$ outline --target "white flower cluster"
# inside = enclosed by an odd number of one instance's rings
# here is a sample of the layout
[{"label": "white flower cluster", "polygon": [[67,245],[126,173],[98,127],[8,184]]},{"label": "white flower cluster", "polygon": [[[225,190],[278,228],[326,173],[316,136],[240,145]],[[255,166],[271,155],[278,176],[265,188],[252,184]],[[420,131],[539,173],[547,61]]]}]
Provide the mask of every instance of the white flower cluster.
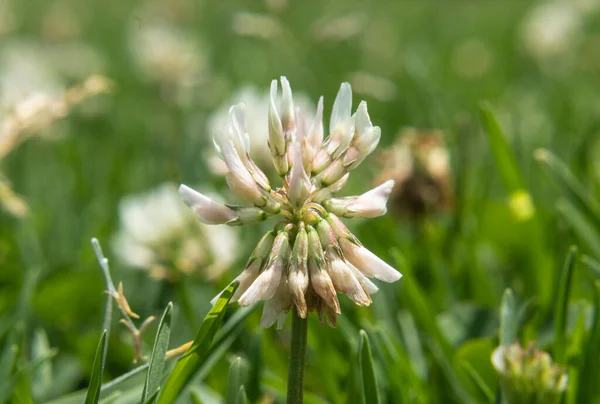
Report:
[{"label": "white flower cluster", "polygon": [[351,114],[352,94],[349,83],[342,84],[333,106],[328,137],[324,139],[322,116],[324,99],[319,100],[315,116],[310,124],[306,123],[300,108],[295,107],[290,86],[286,78],[281,77],[282,95],[279,100],[277,80],[271,83],[268,123],[268,145],[275,170],[283,180],[283,187],[272,188],[268,179],[250,157],[250,142],[246,127],[246,109],[242,103],[231,107],[224,127],[214,138],[216,151],[228,168],[227,181],[233,193],[251,203],[250,207],[224,205],[182,184],[179,190],[180,196],[202,222],[208,224],[240,225],[258,222],[275,215],[283,217],[275,229],[264,236],[249,259],[245,269],[237,278],[240,284],[232,299],[244,306],[266,300],[260,325],[267,328],[280,319],[279,325],[294,305],[299,316],[306,317],[308,311],[318,311],[320,318],[334,325],[340,310],[337,292],[344,293],[358,305],[366,306],[371,303],[370,295],[378,290],[369,278],[373,277],[386,282],[396,282],[402,275],[368,250],[347,229],[338,217],[376,217],[386,213],[386,202],[393,186],[392,180],[362,195],[342,198],[332,196],[346,184],[350,171],[357,167],[376,147],[380,138],[380,128],[372,125],[365,102],[360,103],[355,113]]}]

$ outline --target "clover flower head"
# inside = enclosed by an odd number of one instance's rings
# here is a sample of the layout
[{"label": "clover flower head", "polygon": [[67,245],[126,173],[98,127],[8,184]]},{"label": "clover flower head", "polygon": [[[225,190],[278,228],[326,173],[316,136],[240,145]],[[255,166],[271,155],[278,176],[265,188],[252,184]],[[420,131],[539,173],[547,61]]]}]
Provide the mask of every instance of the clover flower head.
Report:
[{"label": "clover flower head", "polygon": [[355,113],[351,114],[352,94],[349,83],[342,84],[333,106],[328,137],[324,138],[323,121],[323,97],[319,100],[315,116],[309,124],[299,108],[295,107],[289,82],[281,76],[282,95],[276,80],[271,83],[268,119],[268,145],[275,169],[283,181],[283,187],[275,188],[249,156],[250,144],[246,128],[245,105],[239,104],[231,107],[224,127],[214,139],[215,149],[228,168],[227,181],[232,192],[250,203],[249,207],[221,204],[181,184],[179,194],[202,223],[234,226],[259,222],[273,216],[282,217],[274,229],[263,236],[248,261],[244,270],[237,278],[240,284],[231,300],[247,306],[259,301],[265,301],[261,325],[268,328],[276,322],[281,326],[287,313],[295,306],[298,316],[305,318],[308,311],[317,311],[321,319],[334,326],[340,310],[337,292],[344,293],[359,306],[368,306],[377,287],[369,278],[390,282],[400,280],[401,274],[363,246],[338,217],[376,217],[386,213],[386,202],[393,186],[392,180],[362,195],[340,198],[332,196],[345,185],[350,171],[356,168],[376,147],[380,138],[380,128],[372,125],[365,102],[360,103]]}]

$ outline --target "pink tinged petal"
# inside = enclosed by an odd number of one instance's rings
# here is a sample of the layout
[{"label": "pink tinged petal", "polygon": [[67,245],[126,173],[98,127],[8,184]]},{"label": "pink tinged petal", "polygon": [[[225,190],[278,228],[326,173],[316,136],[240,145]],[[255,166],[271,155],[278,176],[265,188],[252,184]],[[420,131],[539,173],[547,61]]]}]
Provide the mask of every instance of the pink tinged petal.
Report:
[{"label": "pink tinged petal", "polygon": [[293,154],[294,158],[289,183],[288,197],[294,206],[298,207],[304,203],[310,192],[311,185],[310,180],[303,167],[302,154],[302,149],[300,141],[296,141],[293,146]]},{"label": "pink tinged petal", "polygon": [[241,160],[240,157],[231,140],[229,140],[222,145],[222,150],[225,162],[229,170],[227,177],[227,181],[230,188],[235,194],[245,199],[254,203],[259,206],[264,204],[264,196],[261,189]]},{"label": "pink tinged petal", "polygon": [[258,277],[261,265],[261,260],[254,260],[236,279],[240,283],[238,287],[230,300],[230,303],[237,302],[241,296],[242,296]]},{"label": "pink tinged petal", "polygon": [[315,175],[321,172],[331,164],[332,160],[332,155],[324,148],[320,148],[316,153],[313,159],[311,170],[312,174]]},{"label": "pink tinged petal", "polygon": [[326,257],[328,264],[328,272],[334,285],[335,289],[345,294],[358,305],[363,306],[368,306],[371,302],[371,300],[348,266],[337,254],[330,246],[326,253]]},{"label": "pink tinged petal", "polygon": [[324,261],[320,265],[316,259],[310,258],[308,262],[308,268],[310,276],[310,282],[316,294],[330,307],[334,309],[335,313],[340,314],[341,311],[335,288],[330,277],[322,265],[326,265]]},{"label": "pink tinged petal", "polygon": [[280,283],[283,269],[283,259],[277,259],[259,275],[251,285],[242,295],[239,300],[239,304],[243,306],[248,306],[258,301],[271,299],[274,295]]},{"label": "pink tinged petal", "polygon": [[329,211],[337,215],[350,218],[355,217],[372,218],[384,215],[387,211],[386,204],[394,186],[394,180],[389,180],[373,189],[359,196],[340,198],[332,198],[323,202],[323,206]]},{"label": "pink tinged petal", "polygon": [[338,217],[334,213],[329,213],[325,218],[336,238],[355,239],[355,237]]},{"label": "pink tinged petal", "polygon": [[231,139],[233,139],[236,149],[241,156],[244,156],[250,152],[250,143],[249,136],[246,130],[245,115],[245,105],[241,103],[230,107],[225,129]]},{"label": "pink tinged petal", "polygon": [[228,207],[215,201],[208,197],[182,184],[179,188],[179,195],[187,206],[192,209],[200,221],[207,224],[223,224],[238,218],[234,211]]},{"label": "pink tinged petal", "polygon": [[345,257],[349,262],[366,275],[389,283],[397,281],[402,277],[401,273],[397,271],[363,246],[360,246],[347,239],[340,239],[339,242]]},{"label": "pink tinged petal", "polygon": [[375,293],[379,290],[377,286],[361,272],[356,268],[352,265],[347,262],[346,263],[351,270],[353,274],[356,278],[365,291],[370,295]]},{"label": "pink tinged petal", "polygon": [[328,167],[317,177],[320,181],[322,185],[327,186],[335,183],[343,177],[347,172],[347,171],[343,164],[343,160],[337,159]]},{"label": "pink tinged petal", "polygon": [[286,281],[282,279],[273,297],[264,303],[263,311],[260,324],[262,328],[267,328],[273,325],[277,320],[278,322],[277,329],[281,329],[284,323],[285,316],[291,307],[292,298]]},{"label": "pink tinged petal", "polygon": [[289,83],[286,77],[282,76],[280,79],[282,87],[281,119],[282,125],[285,132],[291,132],[295,131],[296,127],[295,116],[295,111],[293,102],[292,91]]},{"label": "pink tinged petal", "polygon": [[289,289],[293,297],[294,302],[297,308],[298,315],[303,318],[306,318],[307,311],[307,307],[305,299],[305,295],[308,288],[309,280],[307,265],[308,253],[309,247],[308,236],[304,228],[301,228],[297,234],[290,260],[288,280]]},{"label": "pink tinged petal", "polygon": [[313,149],[317,150],[321,147],[323,140],[323,97],[320,97],[318,102],[317,109],[315,116],[307,133],[307,138]]},{"label": "pink tinged petal", "polygon": [[333,184],[328,187],[319,189],[313,196],[312,199],[315,202],[320,203],[325,200],[330,199],[332,195],[342,189],[346,184],[349,177],[349,173],[346,173],[341,179],[337,181]]},{"label": "pink tinged petal", "polygon": [[285,154],[286,150],[285,140],[283,131],[283,127],[276,107],[276,103],[278,88],[277,80],[273,80],[271,83],[269,109],[268,117],[269,127],[269,145],[272,156],[281,156]]}]

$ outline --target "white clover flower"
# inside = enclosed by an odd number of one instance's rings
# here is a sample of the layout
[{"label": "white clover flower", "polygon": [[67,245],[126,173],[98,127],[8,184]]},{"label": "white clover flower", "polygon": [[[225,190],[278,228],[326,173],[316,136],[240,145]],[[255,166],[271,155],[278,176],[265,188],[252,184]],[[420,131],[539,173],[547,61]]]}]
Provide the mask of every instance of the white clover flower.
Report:
[{"label": "white clover flower", "polygon": [[[127,196],[120,202],[119,211],[121,229],[113,241],[113,246],[121,260],[126,264],[136,268],[149,269],[154,277],[175,279],[178,272],[191,272],[199,268],[209,278],[218,276],[232,264],[235,259],[237,240],[235,232],[229,228],[208,228],[208,226],[195,226],[188,210],[181,204],[175,185],[167,183],[140,195]],[[219,205],[216,201],[205,197],[212,204]]]},{"label": "white clover flower", "polygon": [[[272,165],[271,153],[267,144],[268,138],[268,116],[270,97],[268,92],[261,92],[251,86],[244,86],[237,91],[224,105],[219,108],[208,118],[207,131],[212,137],[220,131],[229,114],[230,105],[241,104],[245,104],[245,119],[246,131],[252,146],[250,149],[250,156],[259,168],[268,173],[273,170]],[[313,104],[306,95],[301,94],[294,97],[295,105],[300,107],[302,111],[310,116],[314,115],[315,109]],[[216,174],[223,174],[227,172],[225,164],[212,153],[209,153],[207,157],[211,170]]]},{"label": "white clover flower", "polygon": [[571,1],[553,0],[555,1],[541,2],[531,10],[523,22],[522,32],[522,36],[525,48],[530,54],[536,58],[542,59],[554,56],[559,56],[573,49],[581,34],[582,17],[580,13]]},{"label": "white clover flower", "polygon": [[135,64],[143,76],[148,80],[161,84],[164,90],[173,91],[176,101],[180,103],[188,102],[189,90],[207,78],[208,64],[206,56],[197,38],[185,31],[175,24],[160,20],[141,23],[136,19],[132,21],[128,37],[129,47]]},{"label": "white clover flower", "polygon": [[351,170],[357,167],[376,147],[380,137],[380,128],[372,125],[365,102],[361,102],[355,114],[351,114],[352,92],[349,83],[343,83],[334,103],[328,138],[323,139],[322,98],[319,102],[315,118],[308,125],[300,108],[295,106],[289,81],[281,77],[282,95],[278,97],[278,84],[275,79],[271,85],[269,108],[264,130],[268,135],[267,142],[275,169],[283,181],[283,187],[273,188],[267,178],[250,157],[250,137],[246,127],[248,107],[241,104],[231,107],[224,126],[215,138],[216,153],[224,160],[228,170],[227,177],[230,188],[237,195],[251,203],[250,207],[221,204],[181,184],[180,197],[193,210],[200,221],[207,224],[224,224],[232,226],[254,223],[279,214],[282,220],[262,238],[248,261],[244,270],[237,278],[240,284],[231,300],[245,306],[265,300],[261,326],[268,327],[277,322],[281,326],[287,314],[294,305],[299,317],[306,318],[308,311],[316,311],[333,326],[341,309],[336,292],[344,293],[359,306],[368,306],[377,288],[368,278],[374,278],[387,282],[396,282],[402,275],[363,246],[337,217],[374,217],[385,213],[385,204],[393,186],[392,180],[358,197],[332,198],[333,194],[343,187]]}]

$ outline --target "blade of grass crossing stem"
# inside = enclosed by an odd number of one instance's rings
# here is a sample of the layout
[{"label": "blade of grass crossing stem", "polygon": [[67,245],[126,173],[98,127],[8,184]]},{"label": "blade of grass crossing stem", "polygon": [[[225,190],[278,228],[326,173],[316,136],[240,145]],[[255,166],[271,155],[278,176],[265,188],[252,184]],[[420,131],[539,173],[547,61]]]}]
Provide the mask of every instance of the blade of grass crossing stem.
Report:
[{"label": "blade of grass crossing stem", "polygon": [[566,334],[567,308],[573,272],[577,250],[573,245],[569,250],[561,272],[557,299],[555,308],[554,331],[554,342],[553,347],[555,359],[558,363],[565,363],[566,343]]},{"label": "blade of grass crossing stem", "polygon": [[172,302],[170,302],[164,312],[158,327],[153,349],[149,363],[149,367],[146,378],[142,395],[142,402],[146,402],[150,396],[154,395],[160,386],[165,363],[170,338],[171,328],[171,317],[173,306]]},{"label": "blade of grass crossing stem", "polygon": [[512,289],[506,289],[501,302],[500,313],[500,333],[499,337],[501,345],[509,345],[514,342],[517,332],[517,327],[516,304]]},{"label": "blade of grass crossing stem", "polygon": [[600,205],[577,178],[573,174],[566,164],[549,151],[544,149],[539,149],[535,151],[535,157],[545,168],[550,175],[551,179],[555,181],[568,198],[577,206],[585,211],[586,215],[595,222],[596,227],[600,229]]},{"label": "blade of grass crossing stem", "polygon": [[[249,366],[243,358],[237,357],[233,362],[229,369],[228,380],[228,387],[226,401],[227,404],[235,404],[239,402],[240,388],[243,388],[246,382],[248,375],[248,370]],[[245,389],[244,394],[245,396]]]},{"label": "blade of grass crossing stem", "polygon": [[104,329],[98,344],[91,373],[90,382],[85,399],[85,404],[94,404],[98,403],[100,395],[100,390],[104,365],[104,358],[103,353],[107,342],[106,337],[107,331]]},{"label": "blade of grass crossing stem", "polygon": [[226,307],[234,292],[237,288],[240,282],[232,282],[222,293],[203,321],[196,337],[191,347],[180,359],[174,367],[166,382],[158,399],[158,404],[173,403],[183,389],[190,381],[194,376],[206,358],[210,350],[211,343],[215,334],[221,325],[222,319],[224,315]]},{"label": "blade of grass crossing stem", "polygon": [[364,330],[360,330],[359,334],[358,355],[358,363],[360,371],[360,375],[362,386],[363,402],[370,404],[377,404],[380,402],[372,354],[369,339],[367,334]]},{"label": "blade of grass crossing stem", "polygon": [[558,210],[566,221],[585,244],[593,251],[596,256],[600,257],[600,233],[594,228],[580,210],[569,201],[566,199],[560,199],[556,204]]}]

